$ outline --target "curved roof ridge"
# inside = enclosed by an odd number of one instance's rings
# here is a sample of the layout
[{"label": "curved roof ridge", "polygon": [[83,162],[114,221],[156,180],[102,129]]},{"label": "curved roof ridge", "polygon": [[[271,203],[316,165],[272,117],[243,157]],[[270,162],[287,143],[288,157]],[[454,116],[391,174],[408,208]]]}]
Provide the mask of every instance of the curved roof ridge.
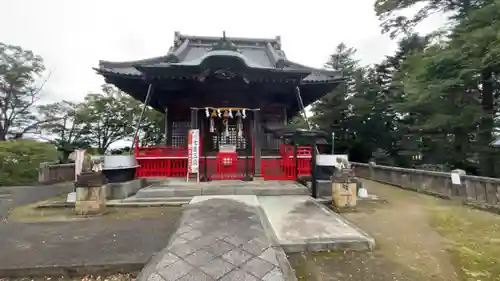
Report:
[{"label": "curved roof ridge", "polygon": [[[178,64],[189,65],[197,65],[201,64],[204,60],[210,57],[223,56],[232,56],[239,59],[249,67],[256,68],[269,68],[271,67],[264,66],[257,63],[248,58],[240,53],[236,51],[230,50],[212,50],[198,57],[188,61],[184,61]],[[178,63],[172,63],[172,65],[176,65]]]},{"label": "curved roof ridge", "polygon": [[[276,36],[275,38],[255,38],[235,37],[227,36],[225,37],[227,40],[239,42],[259,43],[268,42],[277,43],[281,46],[281,40],[280,36]],[[180,34],[179,32],[176,32],[176,36],[181,40],[185,39],[194,40],[200,40],[213,41],[215,42],[220,40],[223,36],[197,36]]]}]

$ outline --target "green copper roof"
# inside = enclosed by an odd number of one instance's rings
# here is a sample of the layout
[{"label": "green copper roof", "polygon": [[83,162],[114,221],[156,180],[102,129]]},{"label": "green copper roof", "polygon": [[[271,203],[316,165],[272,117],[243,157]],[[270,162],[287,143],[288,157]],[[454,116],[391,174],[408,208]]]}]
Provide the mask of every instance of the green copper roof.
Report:
[{"label": "green copper roof", "polygon": [[[143,60],[124,62],[116,62],[100,61],[96,71],[105,76],[114,75],[132,78],[143,78],[145,73],[159,73],[159,68],[163,68],[165,74],[186,74],[186,68],[201,72],[205,69],[212,69],[223,68],[226,63],[230,64],[239,63],[239,67],[253,72],[258,71],[262,74],[268,73],[289,73],[294,77],[299,77],[304,84],[321,83],[338,82],[341,76],[338,72],[312,68],[288,60],[281,47],[280,36],[273,39],[243,38],[230,38],[225,36],[219,37],[189,36],[176,32],[173,45],[166,55]],[[175,72],[180,66],[184,71]]]}]

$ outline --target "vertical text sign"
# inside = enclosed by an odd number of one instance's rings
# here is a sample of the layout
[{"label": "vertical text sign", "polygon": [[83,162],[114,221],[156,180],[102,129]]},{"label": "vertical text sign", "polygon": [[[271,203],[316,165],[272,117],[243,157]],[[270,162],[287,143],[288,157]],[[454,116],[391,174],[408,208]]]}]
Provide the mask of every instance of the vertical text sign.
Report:
[{"label": "vertical text sign", "polygon": [[193,129],[189,131],[188,142],[188,152],[189,156],[188,163],[188,172],[190,173],[194,173],[198,174],[199,168],[199,158],[200,142],[199,129]]}]

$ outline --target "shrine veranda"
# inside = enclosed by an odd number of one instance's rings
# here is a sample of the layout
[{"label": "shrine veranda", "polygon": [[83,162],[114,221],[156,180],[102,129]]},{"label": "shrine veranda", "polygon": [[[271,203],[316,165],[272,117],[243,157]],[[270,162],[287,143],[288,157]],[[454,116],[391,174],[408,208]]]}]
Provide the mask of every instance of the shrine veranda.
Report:
[{"label": "shrine veranda", "polygon": [[141,147],[136,140],[134,149],[139,166],[137,177],[187,177],[188,149],[188,133],[190,129],[199,129],[200,145],[199,173],[203,180],[226,179],[247,179],[260,176],[267,180],[291,180],[310,173],[311,147],[297,147],[296,151],[271,134],[270,129],[286,125],[291,118],[298,115],[304,108],[334,89],[343,80],[340,72],[308,67],[289,60],[282,49],[280,37],[268,39],[220,37],[188,36],[175,32],[173,45],[165,56],[126,62],[116,62],[100,61],[96,71],[105,78],[106,82],[114,85],[138,100],[165,114],[165,123],[161,125],[165,136],[163,146]]}]

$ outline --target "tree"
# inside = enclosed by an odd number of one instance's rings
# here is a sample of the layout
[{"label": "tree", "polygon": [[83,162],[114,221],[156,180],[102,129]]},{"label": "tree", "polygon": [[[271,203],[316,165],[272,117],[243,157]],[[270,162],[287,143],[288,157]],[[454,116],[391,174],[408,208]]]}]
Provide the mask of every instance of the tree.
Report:
[{"label": "tree", "polygon": [[400,104],[404,103],[407,99],[407,94],[404,89],[404,83],[402,82],[408,73],[404,66],[409,57],[415,54],[419,54],[425,49],[429,42],[430,37],[416,34],[410,34],[398,41],[398,47],[394,55],[388,57],[374,67],[375,75],[374,79],[379,91],[377,95],[368,95],[377,106],[375,106],[379,112],[379,119],[384,121],[385,126],[381,128],[382,132],[386,132],[383,143],[382,154],[386,153],[391,159],[388,163],[404,166],[413,166],[422,152],[418,144],[421,137],[419,130],[413,130],[412,126],[414,122],[415,115],[413,111],[401,108]]},{"label": "tree", "polygon": [[109,147],[109,146],[117,141],[124,140],[131,141],[139,123],[139,136],[142,145],[157,145],[163,142],[165,135],[163,131],[164,125],[164,114],[147,107],[142,120],[139,122],[143,108],[143,104],[113,86],[107,84],[102,86],[102,93],[90,93],[85,97],[85,101],[79,106],[76,116],[82,125],[82,140],[87,143],[98,149],[99,153],[103,154]]},{"label": "tree", "polygon": [[[412,33],[415,26],[429,16],[435,13],[444,13],[448,15],[450,20],[456,22],[466,18],[471,11],[484,7],[493,3],[496,0],[479,0],[475,1],[467,0],[391,0],[375,0],[374,7],[376,14],[381,22],[382,31],[389,34],[393,38],[400,34],[408,35]],[[413,8],[419,5],[421,4],[417,12],[411,18],[401,13],[409,8]]]},{"label": "tree", "polygon": [[[495,127],[495,117],[498,111],[496,103],[498,88],[496,80],[499,72],[498,63],[498,47],[496,36],[499,26],[499,2],[494,0],[472,1],[467,0],[449,1],[428,1],[416,0],[412,1],[398,0],[390,1],[376,0],[375,10],[382,20],[384,31],[393,34],[407,32],[431,13],[436,11],[448,12],[454,25],[448,30],[447,40],[426,50],[422,56],[414,57],[408,64],[407,78],[405,82],[405,90],[414,94],[406,103],[406,110],[419,108],[419,112],[414,112],[413,117],[421,119],[416,127],[425,134],[420,140],[430,156],[437,142],[448,145],[447,162],[453,165],[466,165],[475,159],[479,159],[479,174],[491,177],[495,172],[494,153],[489,146]],[[416,4],[424,4],[413,18],[408,18],[398,15],[403,9],[414,6]],[[477,157],[466,154],[473,146]],[[439,135],[439,141],[435,140]]]},{"label": "tree", "polygon": [[41,125],[41,134],[45,136],[44,139],[55,145],[61,153],[61,162],[67,162],[70,154],[76,149],[89,148],[89,143],[85,139],[87,132],[80,113],[83,109],[83,104],[75,103],[67,101],[63,101],[45,105],[38,106],[39,113],[43,120],[52,120]]},{"label": "tree", "polygon": [[36,85],[37,79],[41,76],[45,69],[42,58],[31,51],[20,48],[22,47],[0,43],[0,141],[4,141],[9,137],[21,138],[27,132],[34,129],[46,120],[39,120],[34,113],[33,107],[40,97],[43,86],[47,79],[40,85]]},{"label": "tree", "polygon": [[116,88],[109,85],[102,85],[102,93],[91,93],[86,96],[81,108],[77,113],[77,118],[82,122],[85,135],[83,139],[93,146],[98,148],[99,153],[103,155],[110,145],[119,140],[130,138],[134,130],[134,115],[136,115],[137,109],[131,107],[131,102],[129,97]]},{"label": "tree", "polygon": [[340,44],[327,62],[326,66],[343,72],[345,80],[339,87],[318,101],[313,107],[313,119],[320,129],[329,133],[335,133],[335,147],[337,153],[348,153],[351,159],[358,161],[369,161],[377,150],[387,151],[390,147],[390,134],[381,134],[382,131],[392,130],[392,121],[387,114],[387,99],[383,97],[382,87],[379,83],[379,76],[375,67],[360,67],[354,58],[355,50]]},{"label": "tree", "polygon": [[344,83],[340,84],[336,89],[322,98],[312,106],[311,110],[313,114],[311,121],[318,126],[319,129],[329,134],[335,132],[336,140],[336,148],[339,151],[348,151],[350,147],[349,137],[350,135],[350,129],[347,120],[350,114],[349,97],[355,90],[356,84],[354,74],[358,67],[358,62],[353,58],[356,52],[355,48],[350,48],[342,43],[337,46],[335,51],[330,57],[330,59],[326,62],[325,67],[337,70],[342,72],[345,78]]},{"label": "tree", "polygon": [[39,115],[42,120],[50,120],[40,126],[42,135],[62,152],[62,161],[67,161],[71,152],[78,148],[96,148],[96,153],[103,154],[114,142],[122,140],[131,140],[139,124],[139,134],[141,145],[157,145],[164,142],[164,114],[147,107],[140,125],[139,120],[144,105],[111,85],[102,85],[102,93],[91,93],[86,96],[84,102],[76,103],[65,101],[39,106]]},{"label": "tree", "polygon": [[165,128],[165,119],[164,114],[153,109],[149,107],[146,107],[146,110],[142,120],[139,120],[140,116],[140,112],[143,106],[144,105],[135,100],[130,99],[129,103],[131,108],[135,108],[134,120],[134,124],[138,124],[140,121],[139,132],[139,136],[141,146],[152,146],[165,144],[166,135]]}]

